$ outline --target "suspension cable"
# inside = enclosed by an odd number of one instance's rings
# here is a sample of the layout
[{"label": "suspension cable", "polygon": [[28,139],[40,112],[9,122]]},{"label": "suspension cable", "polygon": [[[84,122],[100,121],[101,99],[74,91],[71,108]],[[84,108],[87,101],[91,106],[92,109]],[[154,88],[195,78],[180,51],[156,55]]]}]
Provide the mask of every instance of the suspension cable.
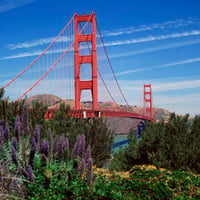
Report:
[{"label": "suspension cable", "polygon": [[75,13],[71,19],[59,34],[50,44],[35,60],[30,64],[21,72],[14,78],[10,81],[4,86],[1,88],[4,89],[12,83],[25,72],[39,59],[43,54],[44,56],[44,54],[56,41],[60,36],[66,29],[72,21],[74,19],[75,15]]},{"label": "suspension cable", "polygon": [[[24,94],[19,97],[16,101],[18,101],[23,97],[37,85],[50,71],[57,65],[64,56],[70,49],[74,44],[76,39],[75,37],[75,39],[68,48],[56,62],[50,67],[48,71],[43,74],[42,77],[39,78],[37,82],[36,82],[27,90],[26,91]],[[84,26],[80,32],[81,35],[82,32],[85,28],[90,20],[92,16],[92,15],[91,13],[90,17],[89,17],[87,22]]]},{"label": "suspension cable", "polygon": [[[100,71],[98,67],[97,68],[98,72],[101,79],[105,88],[107,91],[109,95],[115,104],[120,108],[121,108],[116,102],[113,97],[106,84],[103,78],[103,76],[102,76]],[[91,48],[89,46],[88,41],[86,41],[88,49],[89,49],[90,53],[92,52]],[[79,24],[80,28],[82,28],[81,24]],[[84,31],[83,32],[84,34]]]},{"label": "suspension cable", "polygon": [[99,33],[102,44],[107,58],[108,62],[110,66],[111,72],[112,70],[113,75],[118,87],[121,94],[127,106],[132,109],[128,103],[122,91],[117,79],[115,74],[111,63],[106,49],[103,39],[100,29],[96,20],[97,29]]}]

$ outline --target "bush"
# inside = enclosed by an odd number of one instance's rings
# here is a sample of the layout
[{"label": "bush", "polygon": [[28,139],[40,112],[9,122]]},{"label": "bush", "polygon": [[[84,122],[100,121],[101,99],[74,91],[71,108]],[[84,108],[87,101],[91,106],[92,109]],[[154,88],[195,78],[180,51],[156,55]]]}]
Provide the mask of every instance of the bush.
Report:
[{"label": "bush", "polygon": [[192,123],[188,120],[189,115],[181,116],[176,116],[175,114],[171,114],[169,121],[166,123],[163,121],[155,123],[148,124],[146,129],[142,135],[142,139],[138,142],[134,136],[130,136],[130,143],[125,149],[121,149],[118,153],[116,153],[112,162],[112,168],[119,170],[125,170],[130,169],[133,165],[138,164],[152,164],[167,168],[173,170],[191,170],[195,172],[200,172],[200,163],[199,159],[200,155],[200,150],[199,146],[200,140],[200,116],[195,117]]},{"label": "bush", "polygon": [[45,115],[47,111],[47,106],[37,100],[37,101],[32,102],[32,106],[30,110],[29,108],[29,120],[30,128],[32,131],[35,127],[37,123],[39,125],[41,130],[42,130],[42,137],[43,137],[47,134],[45,133],[46,129],[46,124]]},{"label": "bush", "polygon": [[56,135],[67,133],[69,134],[71,144],[70,148],[72,148],[76,140],[77,135],[81,133],[84,133],[86,137],[86,145],[90,145],[92,151],[92,155],[94,162],[95,165],[99,167],[103,166],[106,162],[111,157],[113,140],[114,140],[114,135],[112,131],[108,129],[105,121],[101,118],[95,119],[96,118],[86,119],[80,119],[72,118],[69,113],[69,106],[65,106],[64,104],[61,104],[59,110],[54,113],[54,118],[48,121],[47,122],[47,127],[51,129],[55,134]]},{"label": "bush", "polygon": [[92,157],[94,160],[94,165],[98,166],[96,167],[101,167],[108,162],[106,161],[111,158],[112,149],[112,145],[114,140],[114,135],[112,131],[108,129],[106,123],[103,119],[104,118],[100,118],[98,119],[92,119],[90,123],[89,124],[90,127],[88,132],[86,132],[86,140],[87,144],[90,144],[92,152]]}]

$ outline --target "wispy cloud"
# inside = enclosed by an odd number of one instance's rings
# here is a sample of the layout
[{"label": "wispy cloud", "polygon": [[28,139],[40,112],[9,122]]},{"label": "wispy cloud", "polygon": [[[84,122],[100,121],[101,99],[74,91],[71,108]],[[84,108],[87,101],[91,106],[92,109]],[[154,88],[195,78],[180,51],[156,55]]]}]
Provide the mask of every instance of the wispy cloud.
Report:
[{"label": "wispy cloud", "polygon": [[142,49],[143,50],[130,51],[123,53],[116,54],[112,54],[108,57],[113,58],[117,58],[130,56],[142,54],[147,53],[170,49],[175,48],[186,46],[188,46],[200,43],[200,39],[198,39],[196,40],[187,41],[181,42],[168,44],[157,46],[159,47],[154,47]]},{"label": "wispy cloud", "polygon": [[43,52],[41,51],[35,51],[33,52],[28,52],[20,53],[9,56],[7,56],[0,58],[0,60],[7,60],[21,58],[29,57],[33,56],[37,56],[41,54]]},{"label": "wispy cloud", "polygon": [[[56,37],[50,37],[46,38],[42,38],[37,40],[28,41],[16,44],[10,44],[5,47],[9,48],[11,50],[18,49],[27,48],[34,47],[47,44],[51,43],[55,38]],[[60,37],[55,41],[58,42],[64,42],[62,41],[66,42],[71,40],[69,38],[65,36],[62,36]]]},{"label": "wispy cloud", "polygon": [[200,35],[200,30],[193,30],[191,31],[187,31],[179,33],[175,33],[164,35],[157,36],[153,36],[153,35],[141,38],[134,39],[124,40],[113,41],[105,43],[106,46],[115,46],[131,44],[142,43],[155,41],[159,41],[163,40],[179,38],[192,36],[196,36]]},{"label": "wispy cloud", "polygon": [[122,72],[116,73],[116,77],[117,76],[133,73],[145,71],[149,71],[157,69],[169,67],[174,66],[186,64],[197,63],[195,62],[200,62],[200,57],[196,57],[198,58],[194,58],[180,61],[171,63],[163,64],[164,65],[159,65],[147,68],[139,68],[131,70],[127,70]]},{"label": "wispy cloud", "polygon": [[165,95],[167,94],[161,95],[157,95],[155,96],[159,99],[157,101],[155,98],[155,100],[159,106],[166,105],[183,104],[195,104],[200,103],[196,100],[199,99],[200,99],[200,95],[199,93],[195,93],[193,94],[188,94],[180,95],[180,96],[176,94],[177,95]]},{"label": "wispy cloud", "polygon": [[[179,19],[181,20],[169,21],[162,23],[158,23],[147,25],[141,25],[137,27],[131,27],[122,29],[118,29],[113,31],[104,31],[104,36],[113,36],[125,34],[129,34],[134,32],[138,32],[150,30],[157,28],[163,29],[165,28],[169,28],[172,26],[176,28],[181,26],[185,26],[196,23],[197,21],[200,22],[198,19],[193,19],[183,20]],[[122,41],[123,43],[124,44],[145,42],[150,41],[166,39],[170,38],[174,38],[187,36],[192,35],[198,35],[200,31],[193,31],[188,33],[189,32],[179,33],[175,33],[171,35],[164,35],[156,37],[152,36],[147,37],[134,40],[130,40]],[[9,48],[11,50],[18,49],[34,47],[41,45],[47,44],[51,42],[56,38],[54,37],[49,37],[45,38],[42,38],[37,40],[27,41],[15,44],[10,44],[5,47]],[[25,3],[30,3],[37,0],[29,0],[25,1],[21,0],[22,1],[17,0],[19,1],[16,1],[16,5]],[[113,46],[122,44],[118,41],[114,41],[116,42],[112,42],[105,44],[108,46]],[[64,40],[65,41],[69,41],[69,38],[65,37],[60,37],[57,41],[59,42]],[[6,1],[6,0],[1,4],[6,5],[8,5],[8,1]],[[0,7],[1,9],[1,5],[0,3]],[[9,1],[9,2],[13,2],[11,1]]]},{"label": "wispy cloud", "polygon": [[146,25],[140,25],[135,27],[131,27],[119,29],[109,31],[105,31],[103,32],[103,36],[117,36],[121,35],[130,34],[137,32],[152,31],[150,30],[159,29],[165,29],[174,28],[185,27],[190,25],[195,24],[200,22],[198,19],[193,19],[192,18],[185,20],[181,19],[172,21],[169,21],[161,23],[157,23]]},{"label": "wispy cloud", "polygon": [[154,83],[152,87],[154,91],[167,91],[178,90],[187,89],[196,88],[200,88],[200,80],[190,80],[186,81],[181,81],[177,82],[177,81],[165,83]]},{"label": "wispy cloud", "polygon": [[[9,56],[4,57],[0,58],[0,60],[7,60],[21,58],[36,56],[37,56],[41,55],[43,51],[39,50],[38,51],[28,52],[20,53]],[[49,54],[62,53],[66,51],[66,49],[57,49],[55,50],[50,50],[46,52],[45,53],[45,54]],[[70,47],[72,48],[68,51],[72,51],[73,49],[73,47]]]},{"label": "wispy cloud", "polygon": [[170,95],[164,94],[158,95],[154,95],[154,105],[157,107],[165,108],[169,110],[171,112],[175,112],[178,114],[183,114],[188,113],[193,116],[199,114],[200,114],[200,104],[198,100],[199,98],[200,100],[200,95],[199,93],[195,93],[189,94],[185,93],[187,94],[177,95],[178,94]]},{"label": "wispy cloud", "polygon": [[[187,46],[200,43],[200,39],[196,39],[196,40],[187,41],[183,42],[168,44],[156,47],[149,48],[141,50],[136,51],[128,52],[117,54],[110,55],[110,58],[124,57],[134,55],[140,54],[157,51],[163,50],[180,47],[185,46]],[[200,31],[191,31],[186,33],[186,32],[178,34],[167,35],[159,36],[160,37],[152,36],[145,39],[129,40],[124,40],[115,42],[105,43],[106,46],[125,45],[124,44],[138,43],[146,40],[146,42],[152,41],[161,40],[172,38],[179,38],[189,36],[200,35]],[[15,54],[13,55],[0,58],[0,60],[6,60],[20,58],[35,56],[39,55],[43,52],[41,51],[36,51],[32,52],[27,52]],[[50,39],[49,41],[45,39],[41,39],[40,42],[38,41],[33,42],[32,44],[26,43],[23,44],[23,46],[34,45],[34,43],[36,47],[36,43],[44,44],[44,42],[48,43],[53,40]],[[15,45],[10,45],[10,48],[23,48],[22,43],[14,46]],[[63,52],[64,51],[60,49],[56,50],[59,52]],[[55,51],[50,51],[46,53],[55,53]],[[69,38],[63,38],[59,40],[61,40],[65,39],[66,40]],[[100,44],[99,46],[96,47],[100,47]]]},{"label": "wispy cloud", "polygon": [[0,13],[6,12],[12,9],[14,9],[18,7],[25,6],[23,5],[29,4],[35,1],[38,1],[36,0],[4,0],[0,2]]},{"label": "wispy cloud", "polygon": [[169,78],[166,82],[166,79],[162,79],[156,80],[158,79],[146,80],[139,80],[135,81],[127,80],[119,80],[119,83],[125,93],[125,95],[132,95],[133,93],[138,94],[138,91],[142,91],[142,88],[143,84],[151,82],[152,88],[154,94],[160,92],[164,93],[165,92],[169,92],[172,94],[175,94],[170,92],[172,92],[172,91],[190,89],[199,89],[200,87],[200,79],[191,80],[174,80]]}]

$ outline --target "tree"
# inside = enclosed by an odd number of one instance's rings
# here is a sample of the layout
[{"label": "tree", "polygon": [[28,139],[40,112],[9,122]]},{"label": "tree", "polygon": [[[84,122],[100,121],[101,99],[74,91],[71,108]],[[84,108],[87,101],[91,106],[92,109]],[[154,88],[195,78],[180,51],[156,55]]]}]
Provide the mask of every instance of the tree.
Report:
[{"label": "tree", "polygon": [[136,140],[132,138],[129,145],[123,150],[116,154],[114,158],[112,163],[114,169],[123,170],[124,168],[128,169],[132,166],[136,164],[152,164],[167,168],[173,170],[191,170],[195,172],[200,172],[200,163],[199,159],[200,155],[200,150],[199,146],[200,140],[200,116],[196,116],[191,125],[189,119],[189,115],[182,116],[178,116],[172,113],[168,122],[166,123],[163,121],[155,123],[149,123],[145,131],[143,132],[141,140],[137,142]]},{"label": "tree", "polygon": [[[14,102],[9,102],[9,97],[3,98],[5,93],[5,91],[4,89],[0,89],[0,113],[1,125],[5,125],[6,122],[13,125],[15,120],[16,115],[17,115],[21,116],[23,109],[24,104],[24,100],[22,100]],[[11,126],[10,128],[11,130],[15,127]]]},{"label": "tree", "polygon": [[92,156],[94,160],[94,164],[98,167],[102,167],[110,157],[112,152],[112,146],[114,139],[114,135],[112,131],[108,129],[106,123],[103,119],[104,118],[94,119],[95,118],[91,119],[89,132],[86,132],[86,141],[89,145],[90,144],[92,151]]},{"label": "tree", "polygon": [[43,104],[44,103],[38,101],[34,101],[33,103],[32,101],[32,107],[29,111],[29,116],[30,128],[32,131],[35,127],[37,123],[40,126],[41,132],[43,135],[44,137],[46,126],[45,114],[47,113],[47,106]]}]

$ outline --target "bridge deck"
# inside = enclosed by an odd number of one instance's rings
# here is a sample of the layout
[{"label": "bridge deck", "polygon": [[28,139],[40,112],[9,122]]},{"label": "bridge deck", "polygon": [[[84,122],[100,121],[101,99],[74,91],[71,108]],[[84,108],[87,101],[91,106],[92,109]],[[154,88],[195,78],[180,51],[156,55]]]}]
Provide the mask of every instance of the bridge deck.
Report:
[{"label": "bridge deck", "polygon": [[[97,110],[99,111],[83,109],[77,110],[72,109],[71,111],[70,109],[70,114],[72,117],[79,118],[89,118],[110,117],[120,117],[131,118],[144,120],[149,121],[155,121],[155,119],[151,118],[151,117],[143,115],[141,115],[137,113],[125,111],[120,111],[102,110]],[[45,118],[47,119],[51,119],[53,118],[53,114],[57,109],[48,109],[47,113],[45,114]]]}]

